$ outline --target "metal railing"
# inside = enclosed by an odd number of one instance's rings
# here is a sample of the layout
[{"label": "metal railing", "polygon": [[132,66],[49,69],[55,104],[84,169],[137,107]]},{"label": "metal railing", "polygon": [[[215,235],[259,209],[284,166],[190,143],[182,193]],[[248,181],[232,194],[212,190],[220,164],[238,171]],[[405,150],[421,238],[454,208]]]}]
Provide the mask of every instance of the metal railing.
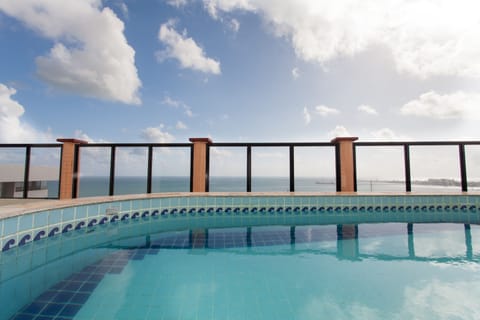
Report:
[{"label": "metal railing", "polygon": [[[108,195],[115,195],[116,160],[118,150],[122,148],[143,148],[147,151],[145,164],[146,172],[146,193],[152,193],[152,183],[154,164],[153,157],[154,151],[172,148],[186,148],[190,154],[190,191],[192,191],[194,144],[190,143],[93,143],[89,144],[79,144],[75,146],[75,155],[73,173],[73,195],[79,194],[77,188],[81,169],[80,162],[80,152],[89,148],[103,148],[109,152],[108,179]],[[252,151],[256,148],[288,148],[288,179],[289,183],[288,190],[294,192],[296,188],[295,183],[295,162],[296,158],[295,151],[301,148],[334,148],[335,154],[335,160],[337,191],[339,191],[340,179],[339,168],[340,164],[339,145],[331,142],[279,142],[229,143],[216,142],[207,144],[206,160],[205,191],[210,191],[210,158],[211,148],[239,148],[246,153],[245,161],[246,165],[245,176],[246,180],[245,191],[252,192]],[[357,151],[364,147],[400,147],[403,155],[403,168],[405,191],[412,192],[411,155],[411,147],[422,146],[426,147],[437,146],[452,146],[458,148],[459,177],[461,190],[468,191],[468,182],[466,146],[480,146],[480,141],[410,141],[406,142],[353,142],[353,152],[355,191],[357,190]],[[29,190],[32,150],[48,148],[58,149],[62,152],[63,144],[0,144],[0,151],[8,149],[18,149],[25,153],[23,157],[24,170],[22,179],[23,185],[22,198],[29,198]],[[59,185],[61,180],[61,166],[62,160],[60,155],[58,160],[59,172]]]},{"label": "metal railing", "polygon": [[[46,149],[50,148],[57,149],[61,152],[63,145],[61,144],[0,144],[0,153],[4,149],[24,149],[24,160],[23,162],[24,166],[23,179],[20,181],[11,181],[14,182],[22,182],[23,184],[22,198],[29,198],[28,194],[29,192],[30,179],[31,165],[32,149]],[[57,164],[60,169],[61,156],[60,156]],[[59,168],[58,181],[58,186],[61,178],[60,175],[60,170]],[[49,199],[48,195],[47,197],[34,197],[40,199],[44,198]],[[59,197],[58,193],[54,199]],[[59,190],[59,186],[57,189]]]},{"label": "metal railing", "polygon": [[[355,184],[357,184],[357,172],[356,155],[358,147],[388,147],[395,146],[403,148],[404,165],[405,189],[406,192],[411,192],[412,190],[411,168],[410,151],[410,146],[422,146],[426,147],[435,146],[454,146],[458,147],[459,170],[461,190],[465,192],[468,191],[468,184],[466,160],[465,146],[472,145],[480,145],[480,141],[415,141],[411,142],[358,142],[354,143],[354,152]],[[355,186],[355,191],[357,190],[357,186]]]},{"label": "metal railing", "polygon": [[210,188],[209,178],[210,164],[210,148],[214,147],[245,148],[246,150],[246,192],[252,192],[252,148],[264,147],[271,148],[288,148],[289,158],[289,192],[295,192],[295,148],[300,147],[335,147],[335,144],[331,143],[313,142],[299,142],[295,143],[273,142],[258,142],[256,143],[212,143],[208,145],[207,154],[207,172],[206,191],[208,192]]},{"label": "metal railing", "polygon": [[73,194],[78,194],[78,190],[76,190],[78,184],[79,168],[79,162],[80,150],[86,148],[104,148],[110,150],[109,179],[109,184],[108,195],[112,197],[115,193],[115,182],[116,160],[116,153],[119,148],[147,148],[147,161],[146,166],[147,170],[146,185],[146,193],[152,193],[153,162],[153,155],[154,149],[165,148],[188,148],[190,152],[190,193],[192,190],[192,175],[193,168],[192,164],[193,150],[193,144],[189,143],[90,143],[88,144],[80,144],[76,145],[76,156],[74,164],[74,173]]}]

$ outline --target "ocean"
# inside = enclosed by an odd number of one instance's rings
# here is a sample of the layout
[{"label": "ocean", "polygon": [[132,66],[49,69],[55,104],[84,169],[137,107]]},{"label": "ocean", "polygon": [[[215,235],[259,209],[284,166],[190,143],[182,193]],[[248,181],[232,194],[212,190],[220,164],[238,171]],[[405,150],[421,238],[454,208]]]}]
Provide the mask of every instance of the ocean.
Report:
[{"label": "ocean", "polygon": [[[190,187],[190,181],[188,176],[164,176],[164,177],[152,177],[152,193],[165,192],[188,192]],[[314,192],[336,192],[335,178],[296,177],[295,182],[295,191]],[[109,177],[80,177],[79,197],[84,197],[108,195],[109,189]],[[289,177],[252,177],[252,192],[289,192]],[[146,193],[147,189],[147,181],[146,177],[127,177],[115,177],[115,182],[114,195]],[[220,177],[210,176],[210,192],[242,192],[246,191],[246,177]],[[357,181],[357,188],[359,192],[402,192],[406,190],[403,182],[368,181]],[[424,192],[441,192],[460,191],[460,187],[431,186],[414,184],[411,191]],[[49,197],[55,197],[56,188],[55,187],[51,196]]]},{"label": "ocean", "polygon": [[[190,184],[189,177],[185,176],[152,177],[152,193],[171,192],[189,192]],[[90,177],[92,176],[80,177],[79,197],[104,196],[109,194],[109,178],[100,176]],[[295,191],[314,192],[336,192],[335,178],[325,178],[297,177],[295,180]],[[115,178],[114,194],[118,195],[147,193],[147,184],[146,177],[138,177],[124,176]],[[289,192],[289,177],[252,177],[252,192]],[[246,177],[210,177],[210,192],[246,192]],[[357,182],[357,190],[360,192],[401,192],[405,191],[405,187],[404,182],[392,182],[373,180],[361,180]],[[412,184],[412,191],[417,192],[432,192],[441,193],[461,191],[460,186],[440,186]],[[56,198],[58,193],[58,181],[48,181],[48,198]],[[480,191],[480,188],[469,186],[469,191]]]}]

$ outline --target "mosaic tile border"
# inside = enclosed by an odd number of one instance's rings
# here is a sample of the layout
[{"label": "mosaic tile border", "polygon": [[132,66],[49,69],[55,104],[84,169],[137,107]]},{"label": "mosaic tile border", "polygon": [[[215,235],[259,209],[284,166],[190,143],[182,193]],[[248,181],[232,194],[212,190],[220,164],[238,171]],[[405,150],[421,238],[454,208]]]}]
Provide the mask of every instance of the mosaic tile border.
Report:
[{"label": "mosaic tile border", "polygon": [[[461,222],[462,216],[450,216],[461,214],[473,215],[476,222],[480,214],[480,196],[473,195],[427,196],[401,196],[248,196],[224,196],[174,197],[124,200],[41,211],[0,220],[0,247],[2,252],[39,240],[99,225],[115,224],[131,221],[147,221],[153,218],[172,219],[212,219],[221,217],[244,218],[263,218],[266,224],[269,218],[289,217],[288,224],[309,224],[305,217],[325,217],[331,223],[342,223],[345,218],[355,216],[366,217],[365,222],[374,222],[377,217],[382,222],[391,217],[393,222],[410,215],[429,217],[432,222],[456,221]],[[223,227],[220,223],[214,227]]]}]

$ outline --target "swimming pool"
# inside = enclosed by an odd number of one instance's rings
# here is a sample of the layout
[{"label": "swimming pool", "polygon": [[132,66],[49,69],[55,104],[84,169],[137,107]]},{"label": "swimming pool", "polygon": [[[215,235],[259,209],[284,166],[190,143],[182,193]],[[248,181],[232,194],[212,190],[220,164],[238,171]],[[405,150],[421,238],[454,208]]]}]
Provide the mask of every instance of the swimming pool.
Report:
[{"label": "swimming pool", "polygon": [[[458,195],[444,196],[210,196],[170,196],[120,200],[52,209],[1,219],[0,291],[2,304],[1,317],[24,319],[122,319],[164,319],[314,319],[329,315],[334,318],[404,318],[416,314],[424,318],[447,318],[453,314],[465,319],[478,317],[473,301],[478,300],[478,242],[479,200],[477,196]],[[422,224],[447,221],[448,224]]]}]

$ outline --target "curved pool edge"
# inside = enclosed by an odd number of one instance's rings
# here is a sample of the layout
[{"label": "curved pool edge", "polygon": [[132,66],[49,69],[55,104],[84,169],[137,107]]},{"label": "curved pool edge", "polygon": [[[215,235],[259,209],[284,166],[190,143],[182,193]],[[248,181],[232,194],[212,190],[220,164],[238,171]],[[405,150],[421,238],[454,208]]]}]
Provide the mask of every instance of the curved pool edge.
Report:
[{"label": "curved pool edge", "polygon": [[217,228],[237,226],[280,225],[344,224],[397,222],[420,223],[445,222],[462,223],[480,223],[480,193],[464,193],[460,192],[447,194],[423,193],[314,193],[294,192],[276,193],[260,192],[253,193],[239,192],[225,193],[175,193],[143,194],[86,198],[29,203],[18,206],[5,206],[0,208],[0,252],[4,252],[18,246],[93,226],[140,219],[144,220],[157,216],[178,218],[177,228]]},{"label": "curved pool edge", "polygon": [[462,192],[457,192],[442,193],[412,192],[194,192],[179,192],[140,194],[134,194],[110,196],[104,196],[88,197],[64,200],[52,200],[38,199],[38,201],[24,202],[20,199],[14,204],[0,205],[0,220],[7,218],[40,211],[57,209],[61,209],[83,205],[115,202],[117,201],[177,197],[271,197],[300,196],[310,197],[313,196],[326,197],[337,196],[341,197],[350,196],[369,197],[392,196],[435,196],[439,197],[448,196],[480,196],[480,191],[476,192]]}]

